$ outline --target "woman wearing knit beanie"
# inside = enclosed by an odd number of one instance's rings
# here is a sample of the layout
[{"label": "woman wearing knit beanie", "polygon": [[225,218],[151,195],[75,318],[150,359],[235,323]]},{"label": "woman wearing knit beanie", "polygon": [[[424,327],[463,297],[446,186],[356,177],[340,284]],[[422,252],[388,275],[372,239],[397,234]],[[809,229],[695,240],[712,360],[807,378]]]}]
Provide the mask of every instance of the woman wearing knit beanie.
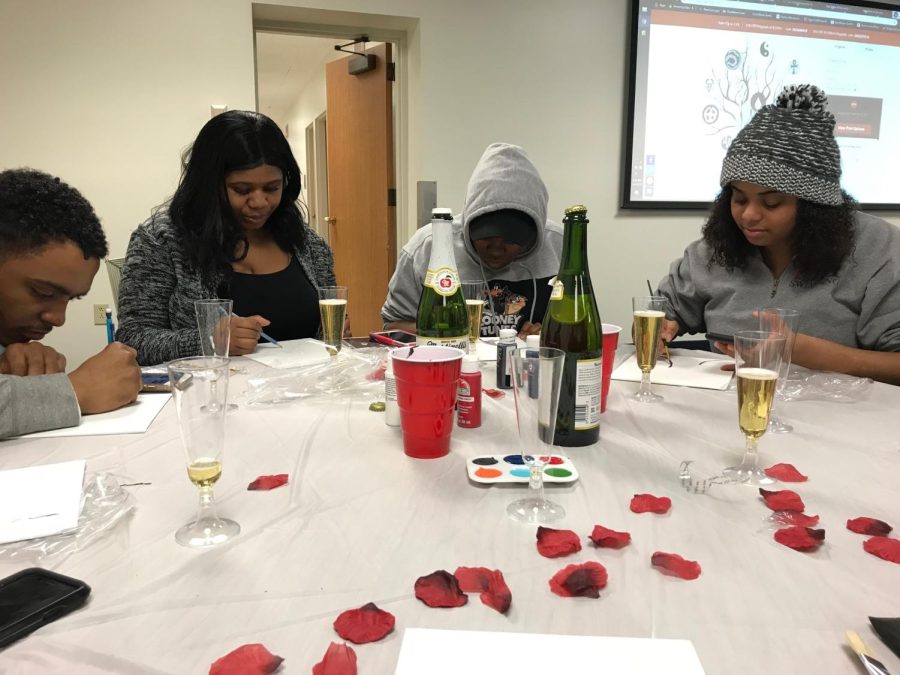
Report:
[{"label": "woman wearing knit beanie", "polygon": [[[900,230],[884,220],[855,210],[855,201],[840,188],[840,152],[833,136],[834,116],[827,111],[824,93],[813,85],[787,86],[774,105],[764,106],[736,136],[726,154],[720,180],[722,189],[704,226],[702,239],[690,244],[658,287],[671,303],[662,337],[666,342],[683,333],[731,333],[756,326],[753,311],[766,306],[799,310],[801,326],[793,350],[793,363],[810,368],[841,372],[900,385]],[[729,352],[729,346],[717,342],[718,348]]]}]

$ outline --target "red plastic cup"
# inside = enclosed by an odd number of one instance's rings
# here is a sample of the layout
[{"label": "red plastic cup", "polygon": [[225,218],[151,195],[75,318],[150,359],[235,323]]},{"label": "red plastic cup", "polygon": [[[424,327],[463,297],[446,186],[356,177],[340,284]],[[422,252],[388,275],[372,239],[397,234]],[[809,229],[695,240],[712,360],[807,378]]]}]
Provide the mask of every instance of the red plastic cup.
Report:
[{"label": "red plastic cup", "polygon": [[435,458],[444,456],[449,452],[450,438],[453,427],[453,416],[464,351],[455,348],[436,346],[420,346],[415,348],[401,347],[390,352],[396,381],[397,401],[400,413],[400,421],[406,455],[417,458]]},{"label": "red plastic cup", "polygon": [[619,336],[622,329],[619,325],[603,323],[602,362],[601,403],[601,413],[605,412],[607,405],[607,400],[610,383]]}]

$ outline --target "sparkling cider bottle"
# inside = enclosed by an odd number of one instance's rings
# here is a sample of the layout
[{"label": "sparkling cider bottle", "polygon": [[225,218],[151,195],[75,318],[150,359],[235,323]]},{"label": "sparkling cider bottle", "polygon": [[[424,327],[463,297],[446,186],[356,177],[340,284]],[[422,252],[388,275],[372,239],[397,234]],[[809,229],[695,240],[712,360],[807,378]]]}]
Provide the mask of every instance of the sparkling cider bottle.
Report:
[{"label": "sparkling cider bottle", "polygon": [[432,246],[430,259],[420,298],[416,323],[417,345],[436,345],[453,347],[468,351],[468,318],[465,300],[453,254],[452,229],[452,214],[449,208],[437,208],[432,210]]},{"label": "sparkling cider bottle", "polygon": [[602,326],[588,271],[586,226],[588,222],[586,206],[577,205],[566,209],[564,220],[564,246],[559,273],[555,281],[541,329],[541,346],[561,349],[566,353],[554,439],[554,443],[561,446],[585,446],[595,443],[599,437],[601,393]]}]

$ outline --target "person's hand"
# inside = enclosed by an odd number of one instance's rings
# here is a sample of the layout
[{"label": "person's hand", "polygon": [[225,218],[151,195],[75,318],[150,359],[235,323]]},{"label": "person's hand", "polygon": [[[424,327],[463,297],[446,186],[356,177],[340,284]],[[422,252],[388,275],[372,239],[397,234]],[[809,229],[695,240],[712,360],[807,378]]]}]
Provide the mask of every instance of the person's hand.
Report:
[{"label": "person's hand", "polygon": [[[673,320],[663,319],[663,324],[660,333],[660,341],[667,345],[677,337],[680,327],[679,323]],[[660,346],[660,351],[662,351],[662,344]]]},{"label": "person's hand", "polygon": [[230,324],[231,334],[229,352],[230,356],[239,356],[255,352],[263,328],[269,325],[270,321],[259,315],[254,315],[249,317],[242,317],[232,316]]},{"label": "person's hand", "polygon": [[[733,358],[734,356],[734,347],[732,343],[720,341],[714,341],[713,343],[714,347],[724,354]],[[727,363],[721,366],[720,370],[725,371],[735,371],[735,365],[732,361],[731,363]]]},{"label": "person's hand", "polygon": [[87,360],[68,376],[83,414],[101,413],[117,409],[132,402],[136,399],[141,387],[141,373],[136,360],[136,351],[118,342],[113,342],[105,347],[102,351]]},{"label": "person's hand", "polygon": [[350,320],[349,315],[345,315],[344,323],[343,328],[343,338],[351,338]]},{"label": "person's hand", "polygon": [[23,376],[40,375],[61,373],[65,371],[66,361],[65,357],[50,347],[37,342],[29,342],[27,343],[14,343],[9,345],[0,357],[0,374]]},{"label": "person's hand", "polygon": [[522,326],[518,334],[518,338],[523,339],[529,335],[540,334],[542,326],[540,322],[534,323],[529,322],[525,321]]}]

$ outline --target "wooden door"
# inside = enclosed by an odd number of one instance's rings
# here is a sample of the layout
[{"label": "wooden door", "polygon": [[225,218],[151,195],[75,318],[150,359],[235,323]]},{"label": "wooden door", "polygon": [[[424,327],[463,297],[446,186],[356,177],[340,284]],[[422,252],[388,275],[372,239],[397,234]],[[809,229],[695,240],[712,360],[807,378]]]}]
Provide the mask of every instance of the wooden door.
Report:
[{"label": "wooden door", "polygon": [[348,310],[353,336],[363,336],[382,327],[380,312],[396,262],[395,209],[388,193],[394,189],[391,82],[388,78],[388,65],[391,60],[391,44],[382,44],[366,51],[376,56],[376,68],[356,76],[348,73],[349,57],[326,64],[326,78],[328,221],[329,241],[334,254],[337,283],[349,288]]}]

